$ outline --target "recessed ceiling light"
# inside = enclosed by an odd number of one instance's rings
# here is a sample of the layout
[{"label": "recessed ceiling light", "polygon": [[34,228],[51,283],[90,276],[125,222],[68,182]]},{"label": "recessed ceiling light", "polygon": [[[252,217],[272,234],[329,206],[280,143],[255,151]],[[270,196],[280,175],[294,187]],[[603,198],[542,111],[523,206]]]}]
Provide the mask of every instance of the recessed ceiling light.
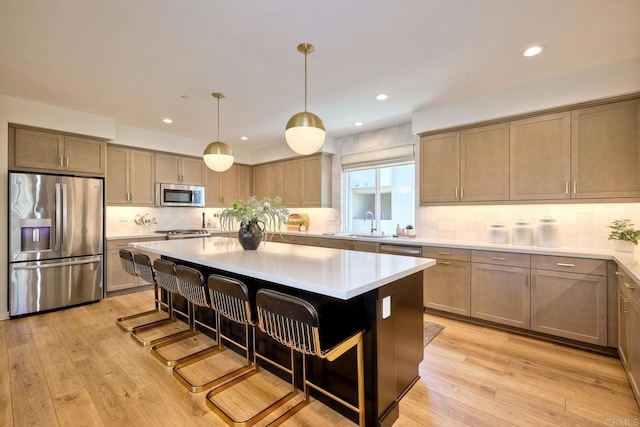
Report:
[{"label": "recessed ceiling light", "polygon": [[181,95],[181,99],[185,100],[189,100],[190,98],[190,96],[186,95]]},{"label": "recessed ceiling light", "polygon": [[523,54],[525,57],[529,57],[537,55],[543,51],[545,47],[543,46],[531,46],[533,47],[529,47]]},{"label": "recessed ceiling light", "polygon": [[173,122],[173,120],[169,118],[165,118],[164,117],[163,122],[167,124],[172,124]]},{"label": "recessed ceiling light", "polygon": [[244,141],[248,140],[249,138],[245,136],[241,136],[240,139]]},{"label": "recessed ceiling light", "polygon": [[363,124],[363,122],[354,122],[353,125],[357,127],[362,126]]},{"label": "recessed ceiling light", "polygon": [[382,93],[375,96],[375,99],[381,101],[387,100],[389,97],[389,95],[387,94]]}]

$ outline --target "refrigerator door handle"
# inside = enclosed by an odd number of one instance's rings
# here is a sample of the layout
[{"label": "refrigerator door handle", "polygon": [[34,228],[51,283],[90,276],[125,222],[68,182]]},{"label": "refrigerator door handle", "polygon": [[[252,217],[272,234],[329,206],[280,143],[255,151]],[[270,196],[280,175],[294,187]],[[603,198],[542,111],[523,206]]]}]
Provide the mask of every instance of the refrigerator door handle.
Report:
[{"label": "refrigerator door handle", "polygon": [[61,184],[56,182],[55,187],[55,216],[56,214],[55,223],[55,251],[60,251],[61,246],[62,234],[61,217],[62,219],[61,192]]},{"label": "refrigerator door handle", "polygon": [[66,243],[64,237],[68,230],[67,223],[68,214],[67,209],[68,208],[67,201],[67,184],[61,184],[62,190],[62,203],[61,201],[62,209],[62,221],[61,244],[61,250],[64,251],[66,250]]},{"label": "refrigerator door handle", "polygon": [[91,259],[78,261],[72,261],[56,263],[44,264],[40,265],[20,266],[15,266],[13,270],[34,270],[50,268],[57,268],[76,265],[91,264],[100,262],[100,258],[95,258]]}]

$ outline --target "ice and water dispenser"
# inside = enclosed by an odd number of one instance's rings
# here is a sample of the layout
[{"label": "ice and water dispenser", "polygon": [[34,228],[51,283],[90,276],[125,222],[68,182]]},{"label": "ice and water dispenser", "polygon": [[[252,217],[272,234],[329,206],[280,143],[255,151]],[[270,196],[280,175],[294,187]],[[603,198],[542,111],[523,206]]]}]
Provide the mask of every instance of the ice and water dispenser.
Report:
[{"label": "ice and water dispenser", "polygon": [[51,219],[48,218],[44,219],[20,219],[21,235],[21,252],[37,252],[50,251],[52,247],[51,225],[52,223]]}]

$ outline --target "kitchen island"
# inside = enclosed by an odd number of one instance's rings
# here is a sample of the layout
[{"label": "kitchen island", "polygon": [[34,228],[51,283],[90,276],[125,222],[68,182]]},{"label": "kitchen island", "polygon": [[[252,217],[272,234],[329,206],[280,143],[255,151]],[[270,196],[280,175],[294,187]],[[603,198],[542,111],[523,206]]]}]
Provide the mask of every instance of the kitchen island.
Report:
[{"label": "kitchen island", "polygon": [[[366,425],[390,425],[398,418],[398,401],[418,378],[418,366],[423,357],[423,318],[422,314],[423,270],[436,263],[431,259],[313,247],[268,242],[255,251],[244,251],[235,238],[211,237],[196,240],[181,240],[134,243],[135,248],[197,268],[205,274],[218,273],[243,280],[248,286],[252,299],[259,288],[275,289],[304,299],[316,306],[320,316],[323,347],[332,345],[359,329],[364,329]],[[355,352],[333,362],[312,359],[308,370],[310,378],[348,401],[356,402]],[[287,360],[287,352],[259,333],[257,343],[261,350],[265,348],[277,359]],[[315,396],[350,418],[352,413],[320,396]]]}]

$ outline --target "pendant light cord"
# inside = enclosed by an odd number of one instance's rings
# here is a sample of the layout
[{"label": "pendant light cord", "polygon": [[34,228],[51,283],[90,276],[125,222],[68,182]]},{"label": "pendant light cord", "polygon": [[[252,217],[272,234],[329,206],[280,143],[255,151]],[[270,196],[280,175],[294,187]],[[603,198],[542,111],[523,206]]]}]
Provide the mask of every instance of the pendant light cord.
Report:
[{"label": "pendant light cord", "polygon": [[217,98],[218,103],[217,101],[218,106],[217,111],[217,125],[218,123],[217,130],[217,141],[220,141],[219,133],[220,127],[220,109],[219,105],[220,101],[220,98]]},{"label": "pendant light cord", "polygon": [[304,95],[305,93],[304,100],[304,111],[307,112],[307,56],[308,54],[305,50],[304,55]]}]

